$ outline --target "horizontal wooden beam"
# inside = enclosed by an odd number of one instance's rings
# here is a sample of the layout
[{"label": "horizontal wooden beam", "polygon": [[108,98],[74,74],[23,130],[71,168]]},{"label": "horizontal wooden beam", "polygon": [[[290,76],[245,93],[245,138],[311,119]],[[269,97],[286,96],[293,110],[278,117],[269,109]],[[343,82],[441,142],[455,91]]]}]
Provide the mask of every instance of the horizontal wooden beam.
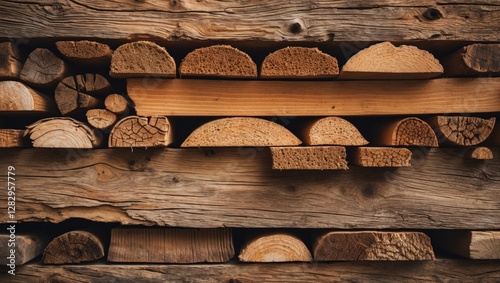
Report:
[{"label": "horizontal wooden beam", "polygon": [[460,282],[498,282],[500,278],[500,260],[486,261],[440,259],[435,261],[415,262],[343,262],[321,263],[286,263],[242,264],[169,265],[127,265],[119,264],[105,265],[101,264],[56,266],[33,264],[17,267],[16,276],[12,276],[6,272],[0,272],[0,280],[4,282],[19,283],[38,281],[43,282],[66,282],[70,277],[72,281],[83,282],[114,282],[135,283],[140,278],[146,278],[153,282],[347,282],[370,282],[374,281],[387,282],[427,282],[446,281],[450,280]]},{"label": "horizontal wooden beam", "polygon": [[[220,149],[175,149],[169,148],[84,150],[78,149],[0,149],[0,168],[16,167],[16,220],[58,222],[75,217],[104,222],[200,228],[221,227],[263,227],[391,229],[500,229],[498,218],[500,211],[500,158],[484,162],[462,158],[467,148],[412,148],[412,167],[400,168],[363,168],[355,166],[346,171],[288,171],[272,170],[271,154],[268,148],[241,148]],[[0,194],[0,202],[7,203],[7,194]],[[500,148],[491,148],[495,156],[500,156]],[[7,214],[0,214],[0,222],[7,222]],[[6,173],[0,176],[0,183],[6,184]]]},{"label": "horizontal wooden beam", "polygon": [[[172,41],[187,40],[213,40],[304,41],[318,42],[353,41],[439,40],[500,41],[500,35],[496,32],[500,29],[498,2],[489,0],[454,1],[454,3],[438,3],[434,0],[390,1],[365,2],[361,1],[315,1],[311,3],[306,1],[296,0],[286,2],[274,0],[256,4],[252,1],[207,1],[187,0],[166,2],[162,0],[136,1],[97,1],[93,0],[77,1],[49,1],[35,2],[23,0],[0,1],[0,37],[10,38],[14,35],[25,39],[49,37],[68,38],[147,39]],[[363,19],[362,24],[352,19]]]},{"label": "horizontal wooden beam", "polygon": [[137,115],[144,116],[164,115],[169,116],[309,116],[394,115],[490,112],[500,112],[500,78],[452,79],[439,79],[424,81],[260,81],[230,81],[178,79],[163,79],[145,78],[143,79],[129,79],[127,83],[128,93],[135,104]]}]

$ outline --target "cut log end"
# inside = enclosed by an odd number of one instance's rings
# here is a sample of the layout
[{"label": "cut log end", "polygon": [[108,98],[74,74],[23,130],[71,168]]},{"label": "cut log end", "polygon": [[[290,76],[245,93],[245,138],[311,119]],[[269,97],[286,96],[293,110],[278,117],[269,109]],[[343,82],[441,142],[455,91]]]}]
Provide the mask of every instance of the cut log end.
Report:
[{"label": "cut log end", "polygon": [[0,79],[14,79],[19,78],[23,65],[22,63],[21,54],[17,47],[10,42],[2,42],[0,45]]},{"label": "cut log end", "polygon": [[298,238],[292,235],[286,234],[271,234],[273,235],[262,236],[248,242],[242,249],[239,255],[239,260],[243,262],[308,262],[313,260],[310,252],[302,241]]},{"label": "cut log end", "polygon": [[43,254],[42,261],[45,264],[67,264],[94,261],[104,257],[105,253],[104,247],[102,242],[95,234],[85,231],[72,231],[57,237],[50,242],[45,249]]},{"label": "cut log end", "polygon": [[317,237],[313,244],[313,252],[315,261],[349,261],[356,260],[379,261],[399,261],[422,260],[434,260],[435,256],[433,250],[430,239],[427,235],[417,232],[330,232]]},{"label": "cut log end", "polygon": [[101,137],[88,126],[83,123],[71,118],[45,118],[27,127],[25,132],[25,136],[29,136],[32,142],[34,147],[45,148],[91,148],[98,147],[101,143]]},{"label": "cut log end", "polygon": [[441,249],[467,258],[472,259],[500,259],[500,231],[474,231],[452,230],[448,230],[444,231],[437,231],[432,234],[431,235],[433,243]]},{"label": "cut log end", "polygon": [[53,113],[57,111],[54,101],[50,98],[19,82],[15,81],[0,81],[0,112],[23,112],[23,114],[30,113]]},{"label": "cut log end", "polygon": [[24,137],[24,130],[8,129],[0,129],[0,148],[24,147],[25,147],[29,144],[28,143]]},{"label": "cut log end", "polygon": [[437,59],[430,53],[413,46],[403,45],[396,47],[389,42],[385,42],[376,44],[364,49],[349,59],[342,69],[340,76],[343,79],[426,79],[436,77],[443,74],[443,68]]},{"label": "cut log end", "polygon": [[110,75],[115,78],[146,77],[152,76],[155,77],[176,77],[176,65],[174,60],[170,55],[165,48],[160,46],[155,43],[146,41],[139,41],[137,42],[129,43],[122,45],[116,49],[112,56]]},{"label": "cut log end", "polygon": [[87,111],[86,115],[88,123],[92,126],[97,129],[104,130],[111,128],[117,122],[118,118],[115,114],[105,109],[92,109]]},{"label": "cut log end", "polygon": [[101,95],[110,91],[111,87],[108,81],[100,75],[96,74],[86,74],[84,75],[79,75],[67,77],[60,82],[55,90],[55,100],[62,115],[69,115],[90,109],[99,108],[103,106],[103,101],[91,95]]},{"label": "cut log end", "polygon": [[466,158],[480,160],[490,160],[494,158],[493,153],[489,148],[485,147],[477,147],[466,152]]},{"label": "cut log end", "polygon": [[279,124],[259,118],[239,117],[225,118],[212,121],[201,126],[191,133],[181,146],[184,147],[214,147],[237,146],[292,146],[301,144],[300,140],[288,130]]},{"label": "cut log end", "polygon": [[346,151],[345,147],[337,146],[317,146],[313,147],[271,147],[272,160],[273,162],[272,169],[285,170],[347,170],[348,168],[346,158]]},{"label": "cut log end", "polygon": [[359,147],[354,150],[351,160],[354,164],[364,167],[406,167],[411,166],[410,163],[412,152],[406,148],[377,147]]},{"label": "cut log end", "polygon": [[169,121],[166,117],[158,116],[150,117],[128,116],[117,123],[113,128],[110,134],[109,141],[109,147],[152,147],[167,146],[173,142],[173,135],[172,128]]},{"label": "cut log end", "polygon": [[67,72],[67,67],[66,63],[49,50],[42,48],[36,48],[29,56],[22,69],[20,76],[21,80],[33,86],[43,88],[48,88],[56,86],[65,76]]},{"label": "cut log end", "polygon": [[106,98],[104,102],[106,109],[107,109],[112,112],[119,115],[126,113],[128,109],[128,102],[124,96],[117,94],[111,94],[106,97]]},{"label": "cut log end", "polygon": [[92,66],[105,66],[110,64],[112,53],[112,51],[108,45],[102,43],[91,41],[85,40],[80,41],[60,41],[56,42],[56,46],[60,53],[67,58],[75,62],[83,65]]},{"label": "cut log end", "polygon": [[355,126],[346,120],[338,117],[326,117],[307,124],[301,129],[301,135],[303,140],[306,145],[330,145],[353,146],[358,146],[367,145],[368,142],[362,135]]},{"label": "cut log end", "polygon": [[[0,235],[0,264],[4,265],[8,265],[11,263],[9,258],[10,254],[9,252],[15,247],[15,264],[20,265],[24,264],[35,258],[41,254],[47,245],[48,239],[46,235],[38,231],[37,233],[25,234],[15,234],[15,241],[13,242],[11,238],[11,234],[4,234]],[[11,243],[15,243],[14,247]]]},{"label": "cut log end", "polygon": [[446,76],[466,76],[489,75],[500,75],[500,59],[498,55],[500,52],[500,44],[473,44],[461,48],[443,59],[443,64]]},{"label": "cut log end", "polygon": [[479,144],[488,138],[492,132],[495,124],[496,119],[493,117],[489,119],[484,119],[476,117],[464,116],[436,116],[430,119],[429,118],[429,123],[436,133],[439,140],[443,140],[443,144],[448,144],[462,146],[473,146]]},{"label": "cut log end", "polygon": [[180,65],[179,70],[181,77],[208,77],[231,78],[257,78],[257,69],[256,65],[250,57],[245,53],[237,49],[227,45],[214,45],[214,46],[199,48],[191,52],[185,57]]},{"label": "cut log end", "polygon": [[286,47],[269,54],[263,61],[261,69],[260,78],[285,79],[303,79],[334,78],[339,75],[339,69],[337,59],[323,52],[316,48],[294,47]]},{"label": "cut log end", "polygon": [[435,133],[431,126],[421,119],[414,117],[410,117],[394,121],[382,126],[380,130],[377,133],[377,142],[379,145],[390,146],[415,146],[438,147],[438,141]]}]

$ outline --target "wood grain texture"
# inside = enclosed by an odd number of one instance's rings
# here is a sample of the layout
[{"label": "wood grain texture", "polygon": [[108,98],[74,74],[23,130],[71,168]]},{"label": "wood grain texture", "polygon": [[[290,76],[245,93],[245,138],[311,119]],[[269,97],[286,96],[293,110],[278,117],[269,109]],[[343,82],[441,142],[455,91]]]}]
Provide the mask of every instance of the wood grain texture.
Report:
[{"label": "wood grain texture", "polygon": [[435,132],[428,123],[416,117],[408,117],[401,119],[396,119],[381,125],[378,128],[375,135],[375,144],[385,146],[417,146],[438,147],[438,141]]},{"label": "wood grain texture", "polygon": [[349,154],[351,162],[356,165],[364,167],[406,167],[411,166],[410,161],[412,156],[412,152],[408,148],[386,147],[355,147]]},{"label": "wood grain texture", "polygon": [[348,169],[346,157],[346,149],[342,146],[306,146],[292,147],[288,146],[286,147],[271,147],[270,149],[272,157],[272,168],[279,170],[346,170]]},{"label": "wood grain texture", "polygon": [[31,52],[28,58],[24,64],[20,74],[20,79],[25,82],[35,87],[44,88],[51,88],[58,84],[65,76],[68,71],[68,65],[47,48],[38,48]]},{"label": "wood grain texture", "polygon": [[500,52],[500,44],[473,44],[463,47],[441,60],[444,67],[446,76],[466,76],[489,75],[500,75],[500,59],[498,55]]},{"label": "wood grain texture", "polygon": [[398,115],[489,112],[498,112],[500,108],[500,78],[478,78],[474,79],[439,79],[424,81],[394,81],[389,84],[385,81],[227,81],[205,80],[131,79],[127,81],[128,94],[135,104],[137,115],[144,116],[162,115],[169,116],[318,116],[385,115],[400,114]]},{"label": "wood grain texture", "polygon": [[432,237],[432,241],[438,247],[447,251],[472,259],[500,259],[500,231],[435,231]]},{"label": "wood grain texture", "polygon": [[[305,41],[318,42],[351,41],[446,40],[486,41],[494,42],[500,40],[499,30],[498,2],[493,0],[461,0],[443,3],[434,0],[414,1],[337,1],[319,0],[312,3],[299,0],[288,1],[287,3],[277,0],[263,2],[249,1],[212,1],[202,2],[195,0],[165,2],[161,0],[141,1],[127,1],[123,0],[103,1],[96,0],[51,2],[46,0],[35,3],[23,0],[13,0],[0,2],[0,37],[9,38],[16,34],[22,38],[58,37],[71,38],[124,39],[150,39],[170,41],[203,40],[229,41],[245,40],[268,41]],[[429,13],[429,7],[433,7],[437,12]],[[94,32],[98,26],[99,33]],[[364,19],[358,21],[352,19]]]},{"label": "wood grain texture", "polygon": [[[21,265],[27,263],[38,256],[41,255],[49,240],[47,236],[42,232],[36,230],[36,233],[24,234],[16,233],[14,229],[15,239],[10,238],[11,234],[4,234],[0,235],[0,264],[4,266],[11,263],[11,255],[10,251],[11,249],[15,250],[15,265]],[[16,246],[11,246],[13,242]],[[11,232],[8,229],[7,232]]]},{"label": "wood grain texture", "polygon": [[82,40],[80,41],[59,41],[55,43],[58,50],[63,56],[76,63],[84,65],[93,66],[109,66],[110,64],[112,53],[113,52],[107,44],[100,43],[94,41]]},{"label": "wood grain texture", "polygon": [[118,120],[117,116],[113,112],[109,111],[106,109],[91,109],[86,112],[86,115],[88,123],[92,126],[97,129],[102,130],[110,129]]},{"label": "wood grain texture", "polygon": [[24,147],[28,145],[28,143],[24,137],[24,130],[10,129],[0,129],[0,147],[8,148],[15,147]]},{"label": "wood grain texture", "polygon": [[494,117],[487,119],[469,116],[434,116],[427,120],[430,126],[433,128],[440,143],[457,146],[473,146],[481,143],[489,137],[493,131],[497,119]]},{"label": "wood grain texture", "polygon": [[467,158],[479,160],[489,160],[494,158],[492,151],[487,147],[475,147],[477,148],[470,149],[470,150],[466,152],[465,157]]},{"label": "wood grain texture", "polygon": [[55,238],[48,244],[43,253],[42,262],[45,264],[67,264],[96,261],[104,256],[106,247],[104,246],[103,241],[97,233],[81,230],[75,230],[63,234]]},{"label": "wood grain texture", "polygon": [[23,66],[21,53],[18,48],[18,47],[10,42],[2,42],[0,45],[0,79],[12,79],[19,78]]},{"label": "wood grain texture", "polygon": [[326,118],[315,119],[301,125],[299,133],[302,140],[306,145],[330,145],[353,146],[358,146],[367,145],[368,142],[354,125],[345,119],[338,117],[324,117]]},{"label": "wood grain texture", "polygon": [[267,235],[259,236],[247,242],[242,248],[238,257],[239,260],[243,262],[308,262],[312,261],[312,257],[311,253],[301,239],[291,234],[281,233],[274,233]]},{"label": "wood grain texture", "polygon": [[73,281],[94,283],[109,282],[115,282],[134,283],[138,281],[149,283],[158,282],[198,282],[202,283],[239,282],[249,282],[253,283],[266,282],[359,282],[388,282],[435,283],[436,281],[497,283],[500,279],[500,260],[480,261],[443,259],[434,261],[412,262],[349,262],[315,263],[233,264],[177,265],[125,265],[121,264],[105,265],[101,264],[85,265],[50,266],[35,264],[18,267],[15,277],[4,272],[0,272],[0,280],[15,283],[31,282],[35,280],[43,282],[64,282]]},{"label": "wood grain texture", "polygon": [[[354,167],[346,171],[313,171],[302,174],[291,171],[271,171],[271,153],[263,148],[191,149],[170,149],[150,148],[146,150],[114,149],[91,150],[59,149],[0,149],[0,166],[5,168],[15,162],[17,178],[16,202],[16,220],[58,222],[75,217],[79,217],[104,222],[200,228],[231,227],[375,229],[500,229],[499,215],[500,211],[500,158],[484,162],[463,159],[465,148],[423,148],[413,149],[412,167],[392,169]],[[6,214],[0,214],[0,222],[4,223],[8,220]],[[494,155],[500,156],[500,148],[492,148]],[[0,202],[6,202],[6,194],[0,194]],[[6,182],[6,175],[0,177],[0,182]]]},{"label": "wood grain texture", "polygon": [[41,113],[54,113],[57,111],[56,106],[53,100],[47,96],[27,86],[20,82],[14,81],[0,81],[0,112],[22,112],[23,114],[34,113],[32,114]]},{"label": "wood grain texture", "polygon": [[129,148],[136,147],[158,147],[167,146],[174,141],[174,137],[172,127],[167,117],[158,116],[150,117],[127,116],[116,123],[111,131],[108,143],[108,147],[125,147]]}]

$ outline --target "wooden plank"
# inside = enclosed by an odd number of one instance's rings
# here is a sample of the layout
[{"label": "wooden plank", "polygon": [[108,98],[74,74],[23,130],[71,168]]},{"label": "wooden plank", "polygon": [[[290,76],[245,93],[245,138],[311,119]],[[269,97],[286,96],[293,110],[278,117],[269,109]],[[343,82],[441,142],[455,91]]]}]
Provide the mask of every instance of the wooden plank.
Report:
[{"label": "wooden plank", "polygon": [[165,228],[112,228],[108,260],[112,262],[149,263],[217,263],[226,262],[232,259],[235,253],[233,243],[232,235],[230,229],[187,229]]},{"label": "wooden plank", "polygon": [[386,147],[355,147],[349,155],[350,156],[350,160],[353,164],[364,167],[406,167],[411,166],[410,161],[412,156],[412,152],[408,148]]},{"label": "wooden plank", "polygon": [[376,281],[381,282],[410,282],[419,283],[423,282],[434,283],[438,281],[477,282],[493,283],[500,281],[500,260],[480,261],[442,259],[434,261],[414,262],[349,262],[313,263],[235,264],[174,265],[126,265],[120,264],[106,265],[102,264],[84,265],[49,266],[34,264],[19,267],[16,271],[16,276],[12,276],[4,272],[0,272],[0,280],[5,282],[22,283],[38,280],[42,282],[66,282],[70,277],[72,281],[93,283],[102,282],[113,282],[136,283],[139,277],[143,281],[147,279],[151,282],[276,282],[368,282]]},{"label": "wooden plank", "polygon": [[435,231],[432,235],[432,240],[436,247],[472,259],[500,259],[500,231]]},{"label": "wooden plank", "polygon": [[66,77],[56,86],[54,98],[61,114],[66,116],[91,109],[100,108],[103,106],[103,100],[93,97],[97,95],[110,94],[111,86],[107,80],[102,76],[98,74],[87,74],[83,75],[78,75]]},{"label": "wooden plank", "polygon": [[8,148],[17,147],[26,147],[28,144],[24,138],[24,130],[10,129],[0,129],[0,147]]},{"label": "wooden plank", "polygon": [[74,62],[78,64],[89,66],[109,66],[110,64],[112,53],[113,52],[107,44],[100,43],[94,41],[82,40],[80,41],[59,41],[55,43],[58,50],[63,56]]},{"label": "wooden plank", "polygon": [[[54,37],[134,40],[141,39],[177,41],[195,40],[230,41],[244,40],[267,41],[301,41],[320,42],[347,41],[368,41],[429,40],[433,41],[454,40],[498,42],[500,38],[498,32],[500,25],[498,18],[497,1],[491,0],[462,0],[438,4],[435,0],[413,1],[396,0],[363,2],[359,1],[316,1],[312,3],[299,0],[287,1],[271,0],[264,3],[215,1],[200,2],[196,0],[175,1],[167,4],[162,0],[140,1],[127,1],[123,0],[109,1],[86,0],[84,3],[60,0],[56,2],[45,1],[35,3],[23,0],[0,2],[0,37],[11,38],[13,34],[25,39]],[[353,19],[363,19],[362,25]],[[99,33],[94,32],[99,26]]]},{"label": "wooden plank", "polygon": [[237,259],[243,262],[308,262],[312,261],[312,255],[302,240],[294,235],[286,233],[271,233],[268,235],[258,236],[244,244]]},{"label": "wooden plank", "polygon": [[[12,234],[5,234],[0,235],[0,264],[3,266],[12,264],[17,265],[23,265],[41,254],[48,242],[48,237],[37,230],[37,234],[32,233],[28,234],[24,234],[16,233],[15,226],[12,233],[10,229],[6,230]],[[13,234],[16,237],[11,237]],[[10,226],[6,227],[10,228]]]},{"label": "wooden plank", "polygon": [[367,231],[348,231],[344,232],[328,232],[317,237],[313,242],[314,261],[346,261],[353,260],[386,261],[425,260],[434,260],[435,258],[433,249],[430,238],[422,232],[389,232]]},{"label": "wooden plank", "polygon": [[75,230],[63,234],[55,238],[48,244],[43,253],[42,262],[45,264],[68,264],[95,261],[105,256],[105,244],[106,242],[100,234],[94,232],[82,230]]},{"label": "wooden plank", "polygon": [[238,81],[194,80],[129,79],[127,82],[128,94],[135,104],[137,115],[144,116],[164,115],[169,116],[316,116],[385,115],[400,114],[398,115],[491,112],[498,112],[500,108],[500,78],[478,78],[474,79],[439,79],[424,81],[394,81],[389,84],[385,81]]},{"label": "wooden plank", "polygon": [[473,44],[463,47],[441,60],[444,67],[446,76],[466,76],[489,75],[500,75],[500,59],[498,55],[500,52],[500,44]]},{"label": "wooden plank", "polygon": [[104,102],[106,109],[118,115],[124,114],[128,112],[129,111],[128,107],[128,103],[127,99],[123,96],[119,94],[111,94],[106,97],[106,98]]},{"label": "wooden plank", "polygon": [[[147,150],[113,149],[86,150],[64,149],[0,149],[0,168],[16,165],[16,221],[31,221],[58,222],[72,218],[83,218],[104,222],[201,228],[232,227],[375,229],[500,229],[499,215],[500,211],[500,158],[481,163],[463,158],[466,148],[412,148],[412,167],[394,169],[353,167],[346,171],[312,171],[302,174],[292,171],[272,171],[270,151],[263,148],[176,149],[148,148]],[[8,220],[6,214],[0,214],[0,222],[4,223]],[[495,156],[500,156],[500,148],[491,148]],[[0,202],[7,202],[6,194],[0,194]],[[6,175],[0,175],[0,182],[6,182]]]},{"label": "wooden plank", "polygon": [[272,158],[272,169],[283,170],[346,170],[348,169],[346,157],[346,149],[342,146],[319,146],[297,147],[270,147]]}]

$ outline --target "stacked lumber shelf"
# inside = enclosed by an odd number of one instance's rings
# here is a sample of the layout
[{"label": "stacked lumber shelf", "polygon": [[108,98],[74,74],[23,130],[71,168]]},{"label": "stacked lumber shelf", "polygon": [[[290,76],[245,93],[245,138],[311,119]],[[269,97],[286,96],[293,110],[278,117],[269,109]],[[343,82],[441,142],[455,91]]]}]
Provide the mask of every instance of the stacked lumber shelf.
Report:
[{"label": "stacked lumber shelf", "polygon": [[[13,1],[0,2],[0,168],[5,168],[0,181],[7,188],[0,198],[7,206],[0,215],[0,282],[192,282],[342,282],[346,281],[423,282],[448,281],[473,282],[499,282],[500,278],[500,128],[498,121],[500,110],[500,43],[497,5],[491,0],[441,4],[386,1],[375,5],[350,1],[289,2],[217,1],[55,1],[52,5]],[[363,31],[352,19],[363,17]]]}]

